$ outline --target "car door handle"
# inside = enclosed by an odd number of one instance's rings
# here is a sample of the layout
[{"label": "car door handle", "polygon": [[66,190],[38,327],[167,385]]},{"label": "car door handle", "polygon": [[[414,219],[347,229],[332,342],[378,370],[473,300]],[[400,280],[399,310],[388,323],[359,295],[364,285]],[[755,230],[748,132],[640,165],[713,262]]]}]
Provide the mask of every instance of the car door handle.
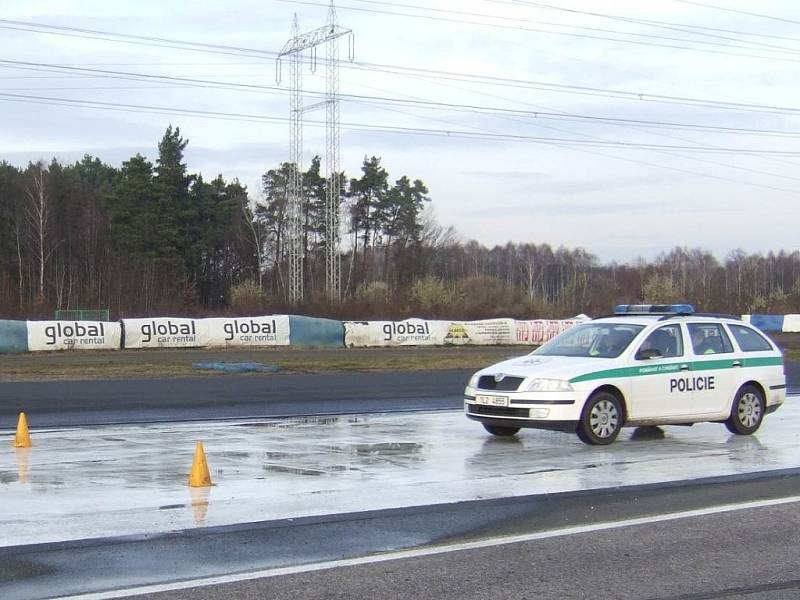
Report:
[{"label": "car door handle", "polygon": [[689,365],[687,364],[681,364],[680,366],[680,370],[684,371],[689,370]]},{"label": "car door handle", "polygon": [[741,367],[742,365],[741,361],[735,360],[737,361],[733,361],[732,364],[733,367]]}]

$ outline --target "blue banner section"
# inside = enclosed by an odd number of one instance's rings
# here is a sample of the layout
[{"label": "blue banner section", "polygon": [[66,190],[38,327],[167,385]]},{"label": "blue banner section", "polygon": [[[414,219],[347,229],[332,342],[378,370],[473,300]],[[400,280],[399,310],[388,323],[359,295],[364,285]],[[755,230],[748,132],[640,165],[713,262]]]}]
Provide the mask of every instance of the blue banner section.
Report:
[{"label": "blue banner section", "polygon": [[0,353],[7,353],[28,352],[28,340],[27,323],[23,321],[0,320]]},{"label": "blue banner section", "polygon": [[759,329],[766,332],[782,332],[784,324],[784,315],[766,315],[752,314],[750,317],[750,323]]},{"label": "blue banner section", "polygon": [[336,320],[289,315],[290,346],[335,347],[340,348],[344,347],[344,326],[343,322]]}]

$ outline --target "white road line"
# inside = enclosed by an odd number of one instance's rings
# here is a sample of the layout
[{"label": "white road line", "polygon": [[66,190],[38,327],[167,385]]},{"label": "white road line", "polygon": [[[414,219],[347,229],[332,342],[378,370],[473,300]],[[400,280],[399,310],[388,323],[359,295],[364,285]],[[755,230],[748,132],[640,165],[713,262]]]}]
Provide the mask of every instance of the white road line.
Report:
[{"label": "white road line", "polygon": [[63,599],[82,600],[102,600],[225,584],[346,567],[372,564],[389,561],[430,556],[468,550],[488,548],[502,545],[526,542],[622,528],[718,514],[776,506],[800,502],[800,495],[784,498],[724,505],[694,510],[676,512],[653,516],[565,528],[520,535],[498,537],[477,541],[424,548],[349,559],[336,560],[295,566],[268,569],[238,574],[195,579],[169,583],[136,587],[110,591],[58,597]]}]

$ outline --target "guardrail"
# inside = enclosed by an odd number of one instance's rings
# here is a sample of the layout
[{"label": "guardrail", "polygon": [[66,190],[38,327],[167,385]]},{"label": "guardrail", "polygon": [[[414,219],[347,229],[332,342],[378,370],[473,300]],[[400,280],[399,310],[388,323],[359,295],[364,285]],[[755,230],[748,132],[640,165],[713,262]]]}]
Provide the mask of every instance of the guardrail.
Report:
[{"label": "guardrail", "polygon": [[751,314],[749,315],[742,315],[742,318],[763,331],[768,332],[800,332],[800,314],[773,315],[767,314]]},{"label": "guardrail", "polygon": [[[295,315],[269,315],[252,317],[195,319],[180,317],[161,317],[115,321],[22,321],[0,320],[0,353],[9,353],[68,350],[98,350],[142,348],[210,348],[279,346],[348,347],[435,346],[452,345],[538,345],[580,322],[588,320],[585,315],[559,320],[541,319],[533,320],[493,319],[473,321],[410,319],[395,321],[342,321]],[[751,314],[742,316],[744,320],[767,332],[800,332],[800,314],[780,315]]]}]

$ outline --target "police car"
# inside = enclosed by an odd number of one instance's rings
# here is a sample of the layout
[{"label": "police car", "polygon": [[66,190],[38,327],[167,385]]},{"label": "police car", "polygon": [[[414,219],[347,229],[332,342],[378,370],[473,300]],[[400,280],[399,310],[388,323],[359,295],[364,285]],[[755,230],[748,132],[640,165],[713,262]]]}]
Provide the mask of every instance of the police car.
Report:
[{"label": "police car", "polygon": [[785,400],[786,384],[781,351],[761,331],[732,316],[698,314],[690,304],[671,305],[618,305],[613,316],[594,319],[565,331],[530,354],[495,364],[472,375],[465,390],[465,416],[480,422],[489,433],[499,436],[513,436],[522,428],[536,428],[575,432],[586,444],[611,444],[623,428],[650,425],[689,425],[699,422],[721,422],[734,434],[749,435],[758,430],[764,416],[777,410]]}]

